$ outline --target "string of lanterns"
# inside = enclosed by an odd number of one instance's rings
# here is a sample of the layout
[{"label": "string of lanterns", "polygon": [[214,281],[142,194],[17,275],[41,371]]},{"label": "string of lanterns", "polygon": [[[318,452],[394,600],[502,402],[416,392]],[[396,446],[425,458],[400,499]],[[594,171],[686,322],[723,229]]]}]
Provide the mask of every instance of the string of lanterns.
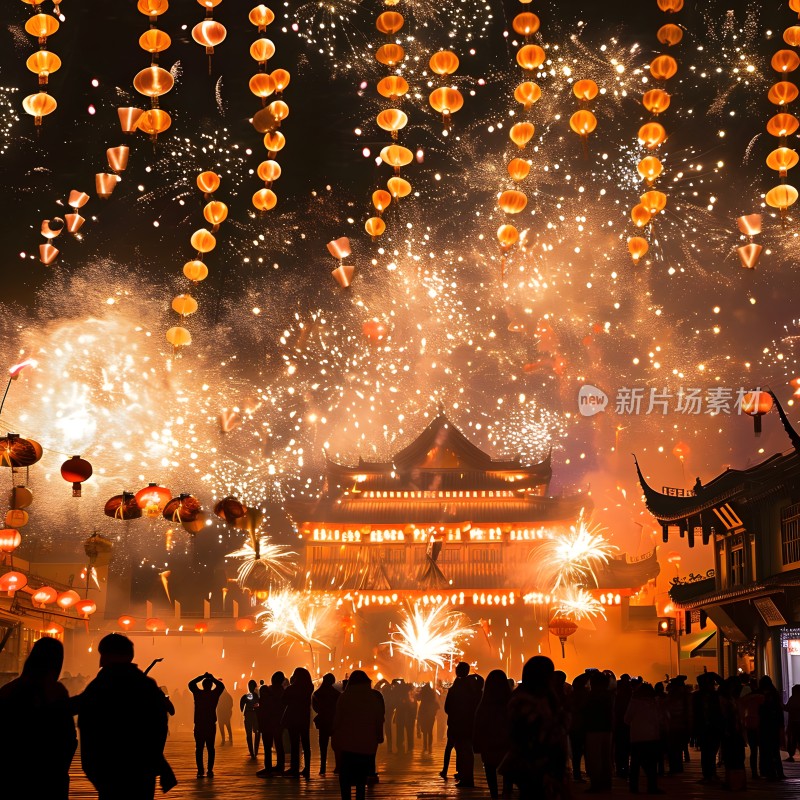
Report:
[{"label": "string of lanterns", "polygon": [[[26,61],[27,69],[38,76],[38,92],[25,97],[22,102],[24,111],[34,117],[35,127],[40,128],[43,118],[57,109],[57,101],[48,91],[49,85],[49,76],[61,67],[61,59],[47,49],[47,39],[59,30],[60,24],[57,17],[40,11],[40,0],[22,0],[32,6],[33,15],[27,20],[24,27],[26,32],[37,39],[39,47]],[[60,16],[60,0],[54,0],[54,12]]]},{"label": "string of lanterns", "polygon": [[212,71],[212,59],[214,48],[223,42],[228,34],[225,26],[213,19],[213,10],[222,0],[198,0],[199,4],[205,8],[205,19],[193,27],[192,34],[194,41],[204,47],[208,58],[208,71],[210,76]]},{"label": "string of lanterns", "polygon": [[[390,134],[392,142],[380,150],[380,160],[393,168],[395,174],[387,180],[387,189],[377,189],[371,196],[374,214],[365,221],[365,229],[374,241],[385,232],[387,227],[382,214],[391,203],[411,194],[411,184],[400,176],[400,168],[406,166],[414,159],[411,150],[399,144],[399,131],[406,127],[408,120],[406,113],[395,107],[380,110],[376,118],[378,128]],[[377,92],[393,105],[408,93],[409,85],[400,73],[400,66],[405,59],[405,50],[399,42],[390,40],[378,47],[374,57],[381,64],[394,71],[377,82]],[[393,37],[404,27],[405,20],[402,14],[393,10],[380,12],[376,20],[376,29],[386,37]],[[385,5],[397,5],[395,0]]]},{"label": "string of lanterns", "polygon": [[[638,130],[638,143],[652,154],[666,141],[667,135],[665,128],[657,119],[670,105],[671,97],[661,86],[677,74],[678,62],[670,55],[662,54],[655,57],[649,65],[651,76],[660,85],[645,92],[641,103],[652,118]],[[648,188],[640,197],[640,202],[631,209],[631,220],[636,227],[642,229],[651,224],[655,216],[666,208],[667,195],[653,187],[663,172],[663,164],[657,156],[647,154],[639,162],[636,169]],[[683,37],[683,29],[678,25],[670,22],[661,26],[657,32],[658,42],[670,48],[679,44]],[[637,235],[628,238],[628,249],[634,264],[638,263],[649,251],[649,241],[643,236]],[[678,13],[683,7],[685,0],[657,0],[660,10],[668,14]]]},{"label": "string of lanterns", "polygon": [[[588,108],[582,107],[570,117],[570,126],[572,131],[579,135],[582,141],[584,156],[588,158],[588,137],[597,128],[597,118]],[[572,88],[574,95],[582,106],[586,105],[597,97],[599,89],[595,81],[588,79],[583,79],[575,82]]]},{"label": "string of lanterns", "polygon": [[[210,231],[205,227],[197,230],[191,235],[190,243],[196,254],[194,259],[185,263],[183,269],[183,275],[195,285],[207,277],[208,269],[202,258],[216,247],[216,239],[215,234],[228,215],[228,208],[225,203],[214,199],[213,194],[220,186],[220,177],[214,171],[204,171],[197,176],[196,184],[207,202],[203,209],[203,215],[207,223],[212,226]],[[173,355],[178,357],[183,347],[190,345],[192,341],[191,333],[182,324],[168,328],[165,339],[173,346]],[[186,292],[173,297],[171,309],[180,315],[182,323],[199,309],[195,298]]]},{"label": "string of lanterns", "polygon": [[[531,108],[541,98],[541,89],[536,83],[529,79],[544,62],[546,56],[543,47],[528,42],[540,29],[540,18],[530,11],[522,11],[513,18],[512,25],[515,32],[524,38],[526,43],[521,46],[516,54],[516,62],[524,71],[526,79],[515,88],[514,98],[522,107],[522,121],[513,124],[509,131],[509,138],[520,151],[524,151],[534,136],[535,126],[527,118]],[[511,188],[501,192],[498,197],[498,208],[508,216],[519,214],[526,208],[528,201],[527,195],[519,189]],[[501,252],[501,280],[504,276],[506,259],[507,254],[519,240],[519,232],[515,225],[506,222],[497,229],[497,237]],[[531,165],[531,160],[515,156],[507,163],[507,171],[513,186],[517,186],[528,177]],[[523,5],[527,5],[526,0],[521,0]]]},{"label": "string of lanterns", "polygon": [[354,266],[344,264],[344,260],[351,255],[350,240],[346,237],[342,237],[328,242],[327,249],[332,256],[339,261],[339,265],[330,274],[342,288],[348,288],[351,284],[354,273]]},{"label": "string of lanterns", "polygon": [[[782,79],[800,66],[800,56],[793,50],[784,48],[777,51],[771,59],[771,66],[782,78],[770,88],[768,95],[770,102],[779,107],[779,112],[769,120],[766,127],[768,133],[778,139],[779,146],[770,152],[766,160],[767,166],[778,173],[780,184],[770,189],[765,196],[765,203],[771,207],[779,210],[783,224],[785,224],[786,212],[798,199],[798,190],[787,182],[788,171],[798,164],[798,153],[786,145],[788,137],[794,135],[800,127],[800,122],[793,114],[789,113],[789,106],[798,96],[798,88],[793,82]],[[792,25],[783,32],[783,41],[791,47],[800,47],[800,25]],[[800,0],[790,0],[789,7],[800,15]]]},{"label": "string of lanterns", "polygon": [[[446,136],[452,124],[452,115],[461,109],[464,103],[463,97],[457,88],[453,86],[443,86],[433,90],[429,97],[429,103],[434,110],[441,115],[445,128],[444,133]],[[442,78],[446,77],[455,73],[459,65],[459,60],[456,54],[451,51],[443,50],[433,54],[429,61],[429,66],[432,72]]]},{"label": "string of lanterns", "polygon": [[[268,38],[261,36],[250,45],[250,54],[258,66],[258,72],[250,78],[249,85],[250,91],[261,100],[261,109],[253,116],[253,124],[259,132],[264,134],[263,142],[269,158],[261,162],[257,169],[257,175],[264,183],[263,187],[254,193],[252,200],[253,206],[260,212],[271,210],[277,203],[277,196],[272,188],[273,183],[281,176],[281,167],[275,159],[278,153],[285,145],[285,137],[278,129],[282,121],[288,117],[289,108],[281,97],[290,80],[290,73],[283,69],[276,69],[272,73],[268,73],[268,63],[276,51],[274,43]],[[256,27],[259,34],[265,33],[267,28],[275,19],[274,13],[264,4],[252,8],[248,17],[250,22]],[[266,100],[274,94],[277,97],[268,104]]]}]

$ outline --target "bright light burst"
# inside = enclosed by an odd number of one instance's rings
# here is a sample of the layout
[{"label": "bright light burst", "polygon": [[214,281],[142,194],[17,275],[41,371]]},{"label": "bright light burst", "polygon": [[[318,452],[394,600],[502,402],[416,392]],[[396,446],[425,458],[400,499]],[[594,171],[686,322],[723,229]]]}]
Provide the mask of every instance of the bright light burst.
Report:
[{"label": "bright light burst", "polygon": [[279,647],[286,645],[290,648],[295,642],[307,645],[312,651],[315,646],[330,649],[329,645],[318,637],[329,618],[331,605],[316,601],[311,595],[286,588],[271,593],[263,605],[264,609],[256,615],[256,620],[262,622],[262,637],[272,642],[273,646]]},{"label": "bright light burst", "polygon": [[573,587],[585,583],[590,578],[595,579],[595,569],[607,562],[618,549],[603,538],[604,527],[597,523],[591,523],[582,512],[576,524],[570,527],[568,532],[543,541],[534,552],[538,565],[540,585],[545,585],[552,592]]},{"label": "bright light burst", "polygon": [[563,589],[559,594],[553,606],[554,616],[564,616],[576,621],[592,619],[599,617],[606,618],[605,607],[584,588],[571,586]]},{"label": "bright light burst", "polygon": [[253,591],[269,589],[275,582],[281,583],[295,573],[295,563],[292,559],[298,554],[284,545],[274,543],[268,535],[253,535],[241,548],[229,553],[225,557],[244,559],[237,570],[237,582],[241,588]]},{"label": "bright light burst", "polygon": [[404,610],[402,621],[392,633],[390,641],[385,643],[393,646],[402,654],[418,663],[421,668],[429,669],[435,666],[443,668],[446,658],[462,655],[461,643],[475,635],[475,630],[469,624],[465,624],[466,618],[464,614],[449,609],[446,604],[438,605],[427,608],[417,603]]}]

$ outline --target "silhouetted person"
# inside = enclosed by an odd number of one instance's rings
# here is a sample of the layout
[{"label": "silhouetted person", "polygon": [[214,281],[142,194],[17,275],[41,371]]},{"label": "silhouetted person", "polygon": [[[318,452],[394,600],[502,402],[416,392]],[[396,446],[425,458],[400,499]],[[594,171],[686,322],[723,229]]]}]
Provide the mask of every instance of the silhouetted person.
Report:
[{"label": "silhouetted person", "polygon": [[42,638],[35,643],[23,667],[21,675],[0,689],[0,753],[7,768],[3,770],[2,792],[7,798],[26,797],[53,800],[67,800],[69,793],[69,769],[77,744],[77,739],[67,690],[58,680],[63,662],[64,652],[61,642],[52,638]]},{"label": "silhouetted person", "polygon": [[685,684],[686,676],[681,675],[671,679],[667,687],[664,705],[666,711],[668,774],[683,773],[683,756],[684,750],[687,746],[691,728],[691,696]]},{"label": "silhouetted person", "polygon": [[614,694],[613,727],[613,746],[615,770],[618,778],[627,778],[628,774],[630,755],[630,735],[629,726],[625,720],[628,705],[632,696],[632,688],[630,676],[626,674],[622,674],[617,682]]},{"label": "silhouetted person", "polygon": [[242,712],[248,750],[251,759],[256,759],[260,741],[260,733],[258,715],[259,699],[257,682],[251,679],[248,683],[248,692],[241,696],[239,705]]},{"label": "silhouetted person", "polygon": [[225,689],[224,684],[207,672],[189,682],[188,687],[194,698],[194,724],[195,752],[198,778],[205,776],[204,765],[204,750],[208,751],[207,777],[213,778],[213,769],[215,761],[215,744],[217,721],[217,708],[219,700]]},{"label": "silhouetted person", "polygon": [[[488,675],[485,682],[482,696],[475,714],[473,745],[474,752],[481,755],[488,787],[492,798],[498,798],[498,787],[497,770],[509,749],[508,722],[508,705],[512,692],[505,674],[502,670],[492,670]],[[511,782],[504,776],[503,783],[503,796],[509,796],[511,791]]]},{"label": "silhouetted person", "polygon": [[758,689],[758,683],[752,679],[749,684],[749,692],[740,696],[739,700],[740,714],[744,720],[746,738],[749,750],[749,758],[752,776],[754,780],[759,778],[759,772],[763,765],[759,766],[760,749],[759,744],[759,709],[764,700],[764,696]]},{"label": "silhouetted person", "polygon": [[229,746],[232,745],[232,734],[231,725],[233,710],[233,698],[229,692],[225,690],[220,697],[217,707],[217,718],[221,739],[221,746],[226,743],[225,732],[227,729]]},{"label": "silhouetted person", "polygon": [[327,673],[322,679],[321,686],[312,694],[312,708],[315,713],[314,723],[318,731],[320,762],[319,775],[326,775],[328,746],[333,732],[333,722],[337,703],[341,693],[334,687],[335,677],[332,673]]},{"label": "silhouetted person", "polygon": [[723,681],[719,691],[719,697],[722,723],[721,730],[721,743],[720,750],[722,762],[725,768],[725,780],[724,787],[733,790],[742,790],[746,788],[745,753],[746,736],[740,713],[738,702],[742,687],[738,677],[728,677]]},{"label": "silhouetted person", "polygon": [[572,765],[572,776],[574,781],[584,783],[585,779],[581,776],[581,761],[585,755],[586,739],[585,716],[585,707],[589,693],[589,676],[586,672],[575,677],[572,683],[572,692],[570,700],[569,736]]},{"label": "silhouetted person", "polygon": [[759,681],[759,688],[765,698],[759,709],[759,736],[762,760],[761,759],[762,776],[771,781],[784,779],[784,774],[780,754],[780,747],[781,737],[784,731],[783,705],[780,697],[770,677],[764,675]]},{"label": "silhouetted person", "polygon": [[[612,738],[614,710],[614,696],[610,689],[610,677],[603,672],[595,671],[590,674],[590,690],[584,709],[584,717],[586,729],[586,768],[590,783],[590,791],[597,792],[610,790],[612,783]],[[624,773],[627,777],[627,759]]]},{"label": "silhouetted person", "polygon": [[395,711],[395,717],[397,748],[399,753],[412,753],[414,748],[414,736],[417,711],[417,705],[413,695],[413,686],[402,682],[394,689],[397,693],[397,699]]},{"label": "silhouetted person", "polygon": [[384,700],[385,710],[384,730],[387,749],[388,753],[394,752],[393,747],[393,734],[394,716],[397,698],[397,688],[394,683],[385,682],[380,688],[381,693]]},{"label": "silhouetted person", "polygon": [[[272,674],[270,686],[262,685],[259,691],[259,702],[258,715],[264,753],[264,768],[255,774],[259,777],[266,777],[272,774],[283,774],[285,767],[285,754],[283,742],[283,735],[282,718],[284,711],[284,701],[283,701],[285,677],[283,672],[279,671]],[[276,760],[275,765],[272,764],[272,755],[273,745],[275,750]]]},{"label": "silhouetted person", "polygon": [[472,748],[472,739],[475,714],[480,698],[476,683],[469,678],[470,667],[468,663],[461,661],[456,667],[456,677],[446,696],[444,709],[448,716],[448,740],[452,741],[456,754],[456,769],[457,787],[468,788],[474,786],[474,754]]},{"label": "silhouetted person", "polygon": [[787,757],[786,761],[790,762],[794,761],[794,754],[797,748],[800,747],[800,685],[796,684],[792,686],[791,695],[783,708],[788,714],[787,731]]},{"label": "silhouetted person", "polygon": [[662,726],[662,715],[653,686],[648,683],[642,683],[632,693],[624,718],[629,727],[630,745],[629,785],[631,793],[638,793],[640,770],[644,771],[647,782],[647,790],[649,794],[660,794],[657,784],[657,764]]},{"label": "silhouetted person", "polygon": [[354,786],[356,800],[365,800],[367,780],[374,771],[375,757],[378,746],[383,740],[384,714],[384,703],[381,693],[372,689],[370,679],[362,670],[355,670],[351,675],[336,705],[333,727],[333,743],[339,759],[339,780],[342,800],[350,800]]},{"label": "silhouetted person", "polygon": [[433,730],[439,706],[437,695],[429,683],[425,683],[418,691],[418,698],[419,702],[417,714],[417,729],[421,736],[422,740],[423,753],[432,753]]},{"label": "silhouetted person", "polygon": [[550,685],[554,670],[553,662],[545,656],[534,656],[524,665],[521,684],[514,690],[508,705],[510,749],[500,768],[500,772],[519,788],[521,800],[540,800],[544,797],[551,798],[568,795],[566,787],[567,747],[567,736],[561,717],[562,713]]},{"label": "silhouetted person", "polygon": [[82,766],[87,777],[97,790],[100,800],[150,800],[154,797],[156,778],[168,769],[163,754],[167,733],[167,712],[163,694],[154,680],[144,675],[133,662],[134,650],[132,641],[121,634],[111,633],[99,642],[100,672],[88,685],[79,700],[78,725],[80,732]]},{"label": "silhouetted person", "polygon": [[701,673],[697,679],[697,689],[692,696],[692,712],[694,737],[701,754],[702,782],[712,782],[717,779],[716,768],[717,754],[719,749],[722,723],[719,700],[714,683],[716,676],[712,673]]},{"label": "silhouetted person", "polygon": [[[282,723],[288,732],[290,747],[290,767],[286,774],[290,777],[298,777],[302,774],[307,779],[310,775],[310,735],[311,713],[311,699],[314,689],[310,673],[305,668],[299,667],[294,670],[290,680],[290,684],[286,689],[283,696],[284,708]],[[302,745],[304,759],[303,770],[300,770],[300,751]]]}]

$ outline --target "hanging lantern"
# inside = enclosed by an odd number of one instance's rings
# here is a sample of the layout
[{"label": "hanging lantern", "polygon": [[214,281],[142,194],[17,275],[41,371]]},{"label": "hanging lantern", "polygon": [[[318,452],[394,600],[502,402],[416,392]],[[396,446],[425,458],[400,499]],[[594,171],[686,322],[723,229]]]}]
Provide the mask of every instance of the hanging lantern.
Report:
[{"label": "hanging lantern", "polygon": [[507,169],[508,173],[512,180],[518,182],[524,180],[529,174],[531,166],[529,162],[523,159],[515,158],[509,162]]},{"label": "hanging lantern", "polygon": [[576,82],[573,86],[573,93],[577,99],[586,102],[595,99],[599,91],[599,89],[595,81],[588,79],[584,79]]},{"label": "hanging lantern", "polygon": [[205,254],[214,250],[216,246],[216,239],[212,233],[205,228],[201,228],[193,233],[190,240],[191,246],[199,253]]},{"label": "hanging lantern", "polygon": [[663,55],[655,58],[650,65],[650,71],[653,78],[658,81],[665,81],[673,77],[677,73],[678,67],[677,61],[671,56]]},{"label": "hanging lantern", "polygon": [[679,44],[683,37],[683,30],[677,25],[669,23],[662,26],[657,32],[657,37],[660,43],[664,44],[670,47]]},{"label": "hanging lantern", "polygon": [[88,619],[90,615],[96,612],[97,606],[93,600],[87,598],[78,602],[75,606],[76,610],[82,618],[89,620]]},{"label": "hanging lantern", "polygon": [[776,71],[784,74],[795,71],[800,65],[800,57],[792,50],[783,49],[776,52],[771,59],[771,67]]},{"label": "hanging lantern", "polygon": [[117,110],[121,128],[124,133],[132,133],[136,131],[140,119],[145,110],[133,107],[120,107]]},{"label": "hanging lantern", "polygon": [[60,624],[51,621],[47,623],[45,628],[42,631],[42,635],[53,638],[58,638],[64,635],[64,628]]},{"label": "hanging lantern", "polygon": [[577,624],[572,620],[562,616],[557,615],[551,619],[548,628],[549,632],[558,638],[561,645],[562,653],[562,658],[565,658],[565,647],[568,637],[572,636],[578,629]]},{"label": "hanging lantern", "polygon": [[11,508],[16,509],[21,509],[29,507],[33,501],[33,494],[26,486],[17,486],[12,489],[9,499]]},{"label": "hanging lantern", "polygon": [[354,273],[354,266],[342,264],[334,269],[331,273],[332,276],[342,288],[348,288],[352,281]]},{"label": "hanging lantern", "polygon": [[34,117],[36,127],[42,125],[42,118],[53,112],[57,107],[57,102],[52,96],[44,92],[41,92],[27,96],[23,100],[23,108],[25,112]]},{"label": "hanging lantern", "polygon": [[651,220],[651,214],[643,204],[637,204],[631,211],[631,217],[634,224],[640,228],[646,226]]},{"label": "hanging lantern", "polygon": [[652,190],[645,193],[640,197],[640,201],[643,207],[652,215],[658,214],[666,208],[667,201],[667,197],[663,192]]},{"label": "hanging lantern", "polygon": [[126,146],[118,146],[116,147],[108,148],[106,152],[107,156],[107,159],[110,169],[117,173],[125,170],[127,166],[129,157],[129,148]]},{"label": "hanging lantern", "polygon": [[744,394],[741,400],[740,405],[741,412],[753,417],[754,425],[754,433],[756,437],[760,437],[762,430],[761,417],[772,410],[774,403],[772,398],[768,391],[755,390]]},{"label": "hanging lantern", "polygon": [[522,212],[525,208],[527,204],[527,196],[522,192],[515,190],[508,190],[501,193],[498,199],[498,205],[501,210],[508,214],[516,214]]},{"label": "hanging lantern", "polygon": [[447,123],[452,114],[460,110],[463,106],[464,101],[462,95],[457,89],[448,87],[442,87],[434,90],[429,97],[429,102],[432,108],[443,116],[443,122]]},{"label": "hanging lantern", "polygon": [[39,50],[34,53],[27,59],[26,64],[27,68],[32,72],[38,75],[39,86],[47,85],[48,81],[50,75],[60,69],[62,63],[60,58],[57,55],[46,50]]},{"label": "hanging lantern", "polygon": [[391,11],[381,12],[376,21],[376,27],[378,31],[386,35],[392,35],[401,30],[404,24],[404,17],[400,13]]},{"label": "hanging lantern", "polygon": [[450,51],[439,51],[431,56],[429,63],[430,69],[436,74],[440,76],[446,76],[455,73],[459,66],[459,60],[456,54]]},{"label": "hanging lantern", "polygon": [[198,174],[196,181],[197,185],[201,192],[208,195],[212,194],[220,187],[220,177],[212,171],[206,171]]},{"label": "hanging lantern", "polygon": [[400,76],[391,75],[383,78],[377,83],[377,90],[380,95],[391,100],[395,100],[407,94],[409,90],[409,86],[406,80]]},{"label": "hanging lantern", "polygon": [[669,107],[671,99],[669,94],[665,91],[661,89],[648,90],[643,96],[642,101],[643,106],[652,114],[657,115],[664,112]]},{"label": "hanging lantern", "polygon": [[58,595],[57,590],[49,586],[42,586],[31,595],[31,600],[34,605],[39,608],[44,608],[48,605],[56,602]]},{"label": "hanging lantern", "polygon": [[657,158],[653,156],[647,156],[640,161],[637,166],[637,170],[640,176],[649,184],[657,180],[663,170],[662,162]]},{"label": "hanging lantern", "polygon": [[0,531],[0,553],[10,554],[20,546],[22,538],[18,530],[12,529],[4,529]]},{"label": "hanging lantern", "polygon": [[73,497],[81,497],[81,484],[90,478],[93,472],[92,465],[87,461],[78,456],[73,456],[61,465],[61,475],[64,480],[72,483],[72,493]]},{"label": "hanging lantern", "polygon": [[162,487],[155,483],[150,483],[148,486],[138,491],[135,496],[136,503],[143,512],[145,516],[152,518],[158,517],[171,498],[171,493],[167,488]]},{"label": "hanging lantern", "polygon": [[166,624],[162,619],[158,618],[148,618],[145,622],[145,627],[149,632],[154,633],[166,630]]},{"label": "hanging lantern", "polygon": [[509,138],[522,150],[532,138],[535,131],[534,124],[527,122],[517,123],[510,128],[509,133]]},{"label": "hanging lantern", "polygon": [[172,310],[184,317],[189,316],[197,311],[198,307],[198,303],[194,298],[187,294],[183,294],[175,297],[171,304]]},{"label": "hanging lantern", "polygon": [[374,343],[378,343],[384,340],[389,331],[385,324],[376,319],[365,321],[362,326],[362,332],[365,338]]},{"label": "hanging lantern", "polygon": [[398,139],[398,131],[404,128],[408,121],[407,115],[399,109],[385,109],[378,114],[376,121],[379,127],[384,130],[391,133],[393,139]]},{"label": "hanging lantern", "polygon": [[191,522],[197,518],[201,511],[201,504],[197,498],[188,493],[181,493],[178,497],[170,500],[163,509],[163,517],[169,521],[177,523]]},{"label": "hanging lantern", "polygon": [[536,33],[540,27],[540,22],[539,18],[536,14],[529,12],[523,12],[515,16],[512,22],[512,26],[515,32],[523,36],[528,37]]},{"label": "hanging lantern", "polygon": [[387,180],[387,187],[392,197],[395,201],[410,194],[412,190],[411,184],[406,180],[397,176],[393,176]]},{"label": "hanging lantern", "polygon": [[116,187],[119,179],[117,175],[110,173],[99,173],[95,175],[96,194],[102,199],[106,199],[110,197]]},{"label": "hanging lantern", "polygon": [[0,592],[6,592],[9,597],[13,596],[16,592],[23,588],[27,585],[27,576],[20,572],[14,571],[10,571],[0,575]]},{"label": "hanging lantern", "polygon": [[226,28],[220,23],[214,20],[206,19],[194,26],[192,30],[192,37],[195,42],[206,48],[206,54],[211,55],[214,53],[214,48],[223,42],[227,35]]},{"label": "hanging lantern", "polygon": [[43,451],[40,445],[32,439],[25,439],[14,433],[9,433],[5,436],[0,438],[0,466],[15,468],[26,467],[33,465],[41,459]]},{"label": "hanging lantern", "polygon": [[23,527],[29,522],[29,516],[27,512],[21,509],[11,509],[5,513],[5,524],[12,528],[18,528]]},{"label": "hanging lantern", "polygon": [[125,631],[129,631],[135,629],[135,617],[128,615],[123,615],[118,618],[117,623],[121,630]]},{"label": "hanging lantern", "polygon": [[197,283],[205,279],[208,275],[208,268],[201,260],[193,260],[184,264],[183,271],[184,276],[194,283]]},{"label": "hanging lantern", "polygon": [[768,100],[775,105],[782,106],[786,106],[795,101],[800,93],[800,91],[794,83],[786,81],[781,81],[774,84],[770,89],[768,93]]},{"label": "hanging lantern", "polygon": [[386,225],[381,217],[370,217],[365,223],[365,231],[371,236],[373,241],[374,241],[385,232]]},{"label": "hanging lantern", "polygon": [[[220,201],[211,201],[205,205],[203,211],[204,217],[208,223],[213,225],[215,230],[227,219],[228,213],[228,208],[226,204]],[[275,163],[273,162],[263,162],[266,163]]]},{"label": "hanging lantern", "polygon": [[269,158],[274,158],[275,154],[284,148],[286,141],[284,135],[279,131],[268,131],[264,137],[264,145],[267,150]]},{"label": "hanging lantern", "polygon": [[237,619],[235,625],[236,630],[244,633],[248,633],[254,631],[256,626],[254,621],[250,618],[245,617]]},{"label": "hanging lantern", "polygon": [[751,214],[749,215],[744,215],[737,218],[737,225],[741,233],[751,237],[760,234],[762,230],[762,214]]},{"label": "hanging lantern", "polygon": [[540,46],[530,44],[524,46],[517,52],[516,59],[520,67],[527,71],[532,71],[541,66],[544,62],[546,57],[545,52]]},{"label": "hanging lantern", "polygon": [[739,256],[742,267],[748,269],[754,269],[759,259],[763,249],[762,245],[752,242],[737,248],[737,252]]},{"label": "hanging lantern", "polygon": [[77,234],[85,222],[85,218],[77,213],[66,213],[64,216],[68,233],[73,234]]},{"label": "hanging lantern", "polygon": [[165,335],[166,340],[173,348],[173,354],[176,358],[180,357],[182,348],[192,344],[192,337],[190,331],[183,327],[176,326],[168,329]]},{"label": "hanging lantern", "polygon": [[648,149],[654,149],[666,140],[666,131],[660,123],[651,122],[644,125],[639,129],[637,136],[639,141]]},{"label": "hanging lantern", "polygon": [[81,600],[80,596],[75,590],[68,590],[59,594],[56,601],[59,606],[65,611],[72,607]]},{"label": "hanging lantern", "polygon": [[327,249],[332,256],[342,262],[346,258],[351,255],[351,248],[349,240],[346,236],[327,242]]},{"label": "hanging lantern", "polygon": [[218,502],[214,508],[214,513],[219,517],[225,520],[228,525],[234,525],[237,521],[245,516],[247,509],[240,501],[233,497],[229,496]]},{"label": "hanging lantern", "polygon": [[394,67],[401,63],[405,58],[405,52],[403,46],[396,44],[385,44],[377,49],[375,57],[378,62],[386,66]]},{"label": "hanging lantern", "polygon": [[139,519],[142,515],[142,511],[136,501],[135,494],[131,492],[124,492],[111,498],[106,503],[104,509],[105,515],[115,519],[126,520]]},{"label": "hanging lantern", "polygon": [[640,260],[649,250],[649,244],[645,238],[637,236],[628,238],[628,248],[634,262],[637,265]]},{"label": "hanging lantern", "polygon": [[271,24],[275,19],[274,14],[267,6],[261,4],[252,9],[249,13],[248,18],[251,23],[258,27],[259,32],[265,31],[267,26]]},{"label": "hanging lantern", "polygon": [[502,250],[505,251],[509,250],[518,240],[519,236],[517,228],[513,225],[505,224],[499,227],[497,231],[497,236],[498,242]]},{"label": "hanging lantern", "polygon": [[276,206],[277,202],[277,195],[271,189],[263,188],[254,193],[252,200],[253,206],[259,211],[265,212],[270,210]]},{"label": "hanging lantern", "polygon": [[526,108],[529,108],[541,98],[541,89],[537,84],[529,81],[525,81],[517,86],[514,92],[514,98]]},{"label": "hanging lantern", "polygon": [[766,128],[768,133],[776,137],[783,138],[794,135],[800,126],[800,121],[792,114],[783,112],[775,115],[768,121]]},{"label": "hanging lantern", "polygon": [[138,129],[150,136],[154,142],[158,135],[168,129],[171,125],[171,118],[169,113],[159,108],[153,108],[144,112],[139,119],[138,124]]},{"label": "hanging lantern", "polygon": [[48,266],[53,263],[59,254],[60,251],[51,244],[49,243],[39,245],[39,261],[46,266]]},{"label": "hanging lantern", "polygon": [[208,632],[209,628],[208,623],[204,621],[202,621],[195,624],[194,628],[195,632],[203,636]]},{"label": "hanging lantern", "polygon": [[276,94],[280,96],[283,91],[285,90],[289,83],[291,78],[290,74],[287,70],[279,68],[273,71],[270,76],[274,83]]}]

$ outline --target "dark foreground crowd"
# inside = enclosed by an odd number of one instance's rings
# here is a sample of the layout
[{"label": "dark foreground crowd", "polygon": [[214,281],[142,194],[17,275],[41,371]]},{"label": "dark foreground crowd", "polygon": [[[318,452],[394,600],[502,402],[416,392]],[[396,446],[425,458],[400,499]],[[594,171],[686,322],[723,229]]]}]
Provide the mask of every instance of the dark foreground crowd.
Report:
[{"label": "dark foreground crowd", "polygon": [[[490,796],[543,800],[569,797],[570,783],[589,781],[589,793],[610,792],[614,775],[627,780],[631,792],[638,794],[643,771],[648,794],[660,794],[658,775],[681,773],[691,745],[699,749],[703,783],[722,781],[730,790],[746,787],[746,747],[752,779],[782,780],[781,748],[785,743],[790,762],[800,741],[800,685],[785,705],[770,679],[728,678],[703,673],[692,691],[683,675],[659,685],[590,669],[569,684],[550,659],[539,655],[526,662],[519,686],[498,669],[481,678],[462,661],[442,703],[447,720],[447,738],[441,776],[446,781],[453,751],[457,788],[475,787],[475,753],[480,755]],[[63,645],[53,638],[36,642],[19,678],[0,689],[0,751],[4,764],[3,796],[68,800],[69,769],[77,747],[75,716],[80,734],[82,768],[102,800],[152,800],[158,783],[165,793],[178,783],[164,755],[169,716],[176,713],[172,701],[147,674],[136,667],[132,641],[121,634],[110,634],[99,642],[100,671],[81,693],[71,697],[59,678],[63,661]],[[376,752],[383,741],[391,752],[412,752],[416,733],[424,753],[431,753],[435,720],[442,709],[439,692],[428,684],[416,688],[401,681],[380,681],[374,689],[367,673],[357,669],[338,685],[334,675],[326,674],[316,690],[309,671],[297,667],[289,678],[277,671],[268,684],[251,681],[239,701],[251,760],[263,749],[264,767],[255,773],[258,779],[311,777],[310,731],[313,723],[319,738],[319,775],[327,774],[329,749],[344,800],[365,798],[366,786],[377,783]],[[198,779],[214,778],[216,729],[232,743],[230,720],[234,702],[221,680],[206,672],[190,681]]]}]

